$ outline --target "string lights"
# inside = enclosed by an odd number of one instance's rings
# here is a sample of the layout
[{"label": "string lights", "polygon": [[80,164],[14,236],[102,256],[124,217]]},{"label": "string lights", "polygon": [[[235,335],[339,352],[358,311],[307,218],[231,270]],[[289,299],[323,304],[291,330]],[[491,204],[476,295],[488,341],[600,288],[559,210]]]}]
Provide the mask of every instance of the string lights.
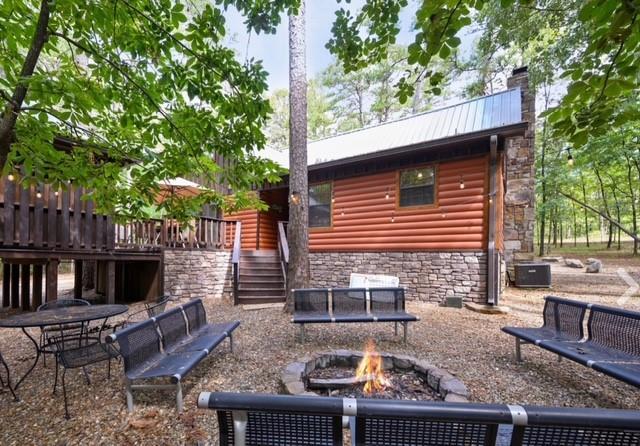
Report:
[{"label": "string lights", "polygon": [[42,198],[42,194],[39,188],[36,191],[36,197],[38,198]]},{"label": "string lights", "polygon": [[15,180],[15,176],[11,173],[9,173],[7,177],[8,181],[13,182]]},{"label": "string lights", "polygon": [[466,188],[465,187],[465,183],[464,180],[462,176],[460,176],[459,184],[459,188],[462,189]]},{"label": "string lights", "polygon": [[574,159],[572,155],[569,147],[566,148],[566,149],[568,153],[567,159],[567,163],[570,167],[574,165]]},{"label": "string lights", "polygon": [[387,187],[385,197],[386,201],[387,200],[390,198],[390,194],[389,187]]}]

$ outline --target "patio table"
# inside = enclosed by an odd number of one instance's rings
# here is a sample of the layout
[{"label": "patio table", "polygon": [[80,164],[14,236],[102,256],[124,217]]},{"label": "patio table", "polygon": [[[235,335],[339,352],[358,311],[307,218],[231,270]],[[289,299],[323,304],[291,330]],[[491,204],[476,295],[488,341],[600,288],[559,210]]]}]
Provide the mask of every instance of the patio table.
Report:
[{"label": "patio table", "polygon": [[27,330],[27,328],[43,328],[48,326],[63,325],[77,323],[86,323],[96,320],[104,319],[100,332],[101,332],[108,318],[127,312],[129,308],[125,305],[102,305],[80,306],[64,307],[41,311],[18,314],[4,319],[0,319],[0,327],[9,328],[20,328],[27,337],[31,340],[35,347],[36,353],[36,357],[34,363],[21,379],[17,383],[14,388],[17,389],[24,379],[30,374],[37,364],[42,351],[38,342]]}]

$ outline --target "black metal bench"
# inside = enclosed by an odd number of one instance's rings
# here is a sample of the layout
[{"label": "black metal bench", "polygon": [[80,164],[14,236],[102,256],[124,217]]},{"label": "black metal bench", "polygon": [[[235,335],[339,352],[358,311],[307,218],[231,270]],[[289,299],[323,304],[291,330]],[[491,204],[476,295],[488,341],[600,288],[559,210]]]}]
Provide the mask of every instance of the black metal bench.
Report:
[{"label": "black metal bench", "polygon": [[516,357],[518,361],[522,361],[521,354],[521,344],[532,344],[539,345],[539,343],[546,340],[567,341],[581,341],[584,337],[584,331],[583,327],[586,312],[589,306],[588,303],[582,302],[551,296],[545,297],[545,305],[543,311],[543,326],[538,328],[528,327],[503,327],[501,330],[515,337],[516,349]]},{"label": "black metal bench", "polygon": [[301,289],[293,290],[294,296],[294,313],[292,322],[300,325],[301,340],[304,341],[304,325],[315,323],[356,323],[379,322],[393,322],[395,326],[395,334],[397,334],[399,323],[403,325],[404,331],[404,339],[406,343],[408,323],[418,321],[419,318],[406,312],[405,307],[405,290],[401,288],[320,288],[318,289]]},{"label": "black metal bench", "polygon": [[[605,409],[561,408],[493,404],[477,404],[295,396],[201,392],[198,399],[198,407],[216,410],[219,426],[219,441],[222,446],[320,445],[341,446],[343,439],[342,425],[351,425],[352,444],[359,446],[442,445],[550,446],[554,445],[627,446],[640,444],[640,411],[632,411]],[[344,416],[354,422],[343,423]]]},{"label": "black metal bench", "polygon": [[[229,337],[231,350],[233,350],[232,333],[239,325],[238,321],[221,324],[207,324],[205,311],[201,299],[196,299],[184,305],[176,307],[153,318],[135,324],[109,335],[106,341],[110,343],[117,342],[124,361],[126,385],[127,408],[130,413],[133,409],[133,390],[149,388],[160,389],[177,389],[176,400],[178,411],[182,412],[182,379],[219,344]],[[134,384],[134,381],[145,380],[154,378],[169,378],[171,384]]]},{"label": "black metal bench", "polygon": [[[568,301],[557,298],[548,298],[545,307],[545,326],[548,318],[547,309],[550,301],[557,301],[557,308],[571,306],[579,307],[571,317],[565,318],[562,333],[554,337],[546,336],[546,332],[540,332],[535,344],[562,357],[564,357],[640,388],[640,313],[633,311],[599,305]],[[502,330],[515,336],[523,336],[522,329],[506,327]],[[584,335],[582,327],[587,308],[589,312],[587,327],[587,338],[583,339]],[[565,315],[569,312],[557,310],[554,315]]]}]

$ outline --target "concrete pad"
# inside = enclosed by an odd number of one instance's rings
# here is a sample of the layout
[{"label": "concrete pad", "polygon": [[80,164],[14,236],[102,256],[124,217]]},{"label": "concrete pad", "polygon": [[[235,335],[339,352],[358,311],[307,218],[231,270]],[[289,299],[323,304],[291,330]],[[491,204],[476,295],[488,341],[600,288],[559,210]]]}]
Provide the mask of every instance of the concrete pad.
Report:
[{"label": "concrete pad", "polygon": [[284,303],[266,303],[264,304],[247,304],[241,305],[242,309],[250,311],[251,310],[273,309],[274,308],[282,309],[284,307]]}]

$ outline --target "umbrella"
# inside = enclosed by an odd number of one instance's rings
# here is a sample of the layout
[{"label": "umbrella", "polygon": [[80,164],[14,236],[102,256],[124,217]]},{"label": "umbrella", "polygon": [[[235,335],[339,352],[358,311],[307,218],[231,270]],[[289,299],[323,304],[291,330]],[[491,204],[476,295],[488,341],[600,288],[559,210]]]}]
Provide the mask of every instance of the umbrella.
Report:
[{"label": "umbrella", "polygon": [[158,182],[159,188],[160,190],[156,198],[157,204],[161,203],[171,196],[183,197],[186,198],[196,196],[208,189],[196,183],[180,177],[177,178],[162,180]]}]

